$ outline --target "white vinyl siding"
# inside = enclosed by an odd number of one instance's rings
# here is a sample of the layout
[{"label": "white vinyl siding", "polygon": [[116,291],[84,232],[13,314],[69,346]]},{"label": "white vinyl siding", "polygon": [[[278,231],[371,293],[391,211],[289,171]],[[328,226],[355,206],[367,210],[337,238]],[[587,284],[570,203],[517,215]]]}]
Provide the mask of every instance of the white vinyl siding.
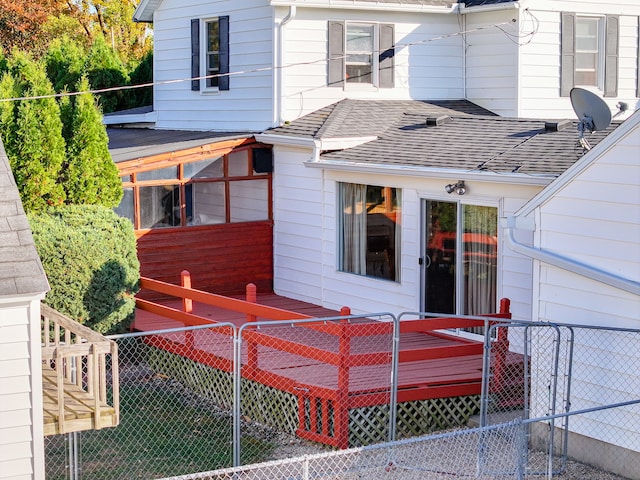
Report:
[{"label": "white vinyl siding", "polygon": [[191,74],[191,55],[190,20],[196,18],[205,19],[228,15],[230,34],[230,72],[248,72],[230,77],[230,91],[208,93],[191,91],[189,81],[156,85],[154,91],[154,110],[158,111],[157,129],[172,129],[234,131],[260,131],[273,125],[273,72],[267,69],[273,64],[273,20],[271,7],[258,0],[228,0],[216,2],[165,0],[156,11],[154,18],[154,81],[159,82],[189,78]]},{"label": "white vinyl siding", "polygon": [[[373,174],[339,172],[306,167],[302,164],[312,156],[311,151],[300,148],[274,146],[274,156],[276,160],[274,182],[274,289],[278,294],[337,309],[347,305],[356,313],[417,311],[420,307],[420,267],[417,261],[421,254],[421,200],[427,198],[450,199],[444,191],[445,180]],[[400,188],[402,192],[401,254],[399,261],[402,269],[399,283],[340,272],[338,267],[337,194],[337,182],[359,183]],[[530,321],[532,273],[531,260],[510,251],[504,238],[499,232],[499,251],[498,296],[511,298],[514,318]],[[474,193],[465,195],[468,199],[477,198],[480,203],[488,202],[500,205],[499,216],[511,215],[527,201],[540,191],[540,187],[472,182]]]},{"label": "white vinyl siding", "polygon": [[[463,81],[462,40],[458,35],[450,36],[460,29],[455,15],[433,14],[413,14],[359,10],[317,9],[298,8],[296,17],[284,27],[283,37],[285,44],[283,56],[284,65],[300,64],[284,68],[283,120],[292,120],[344,98],[379,99],[459,99],[464,97]],[[347,22],[358,22],[393,25],[395,45],[393,88],[376,88],[371,85],[348,84],[343,88],[327,87],[328,20]]]},{"label": "white vinyl siding", "polygon": [[27,303],[9,302],[0,300],[0,478],[33,479],[44,478],[44,456],[42,414],[42,389],[40,367],[39,318],[30,318],[39,302]]},{"label": "white vinyl siding", "polygon": [[[536,223],[536,247],[549,250],[582,263],[636,282],[640,281],[640,167],[637,159],[640,148],[640,125],[637,114],[626,122],[634,122],[635,126],[616,144],[603,153],[537,208],[533,213]],[[633,294],[544,263],[537,263],[536,273],[538,300],[534,307],[534,318],[542,322],[583,324],[609,327],[640,328],[640,297]],[[603,392],[619,401],[636,397],[640,383],[640,352],[620,358],[618,351],[630,352],[629,347],[617,348],[618,343],[626,338],[612,331],[579,339],[582,359],[573,369],[571,409],[577,410],[601,405]],[[570,423],[571,430],[619,446],[636,450],[640,440],[640,432],[630,432],[626,425],[635,423],[626,416],[624,424],[613,417],[606,421],[587,420],[580,423]],[[607,356],[607,362],[596,361],[602,354]],[[626,385],[627,391],[621,391],[620,385]],[[627,414],[639,415],[631,410]]]}]

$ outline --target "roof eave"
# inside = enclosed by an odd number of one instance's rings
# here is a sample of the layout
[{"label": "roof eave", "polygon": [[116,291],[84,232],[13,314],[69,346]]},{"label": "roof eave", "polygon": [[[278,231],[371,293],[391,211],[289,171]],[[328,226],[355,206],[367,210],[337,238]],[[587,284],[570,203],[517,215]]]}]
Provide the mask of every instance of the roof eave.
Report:
[{"label": "roof eave", "polygon": [[439,6],[427,5],[387,3],[383,1],[372,3],[357,3],[351,0],[306,0],[302,2],[294,0],[270,0],[270,6],[293,6],[309,8],[352,9],[361,10],[402,11],[432,13],[448,14],[458,12],[459,4],[454,1],[450,6]]},{"label": "roof eave", "polygon": [[402,165],[376,164],[321,159],[317,161],[309,161],[304,163],[305,167],[362,173],[379,173],[387,175],[394,175],[449,179],[453,176],[462,180],[498,183],[507,183],[513,185],[545,186],[551,183],[556,177],[555,175],[538,175],[511,173],[496,173],[485,171],[472,172],[455,168],[442,168]]},{"label": "roof eave", "polygon": [[162,0],[141,0],[133,15],[133,20],[136,22],[141,22],[152,23],[154,14],[155,11],[160,4]]}]

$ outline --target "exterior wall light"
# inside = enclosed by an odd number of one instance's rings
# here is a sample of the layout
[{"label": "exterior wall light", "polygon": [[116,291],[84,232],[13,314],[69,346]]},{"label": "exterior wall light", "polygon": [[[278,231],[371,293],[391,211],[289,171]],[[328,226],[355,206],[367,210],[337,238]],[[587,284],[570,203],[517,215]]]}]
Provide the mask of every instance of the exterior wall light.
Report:
[{"label": "exterior wall light", "polygon": [[454,192],[459,195],[463,195],[466,193],[466,189],[464,181],[461,180],[454,184],[447,184],[445,187],[445,191],[449,194],[453,193]]}]

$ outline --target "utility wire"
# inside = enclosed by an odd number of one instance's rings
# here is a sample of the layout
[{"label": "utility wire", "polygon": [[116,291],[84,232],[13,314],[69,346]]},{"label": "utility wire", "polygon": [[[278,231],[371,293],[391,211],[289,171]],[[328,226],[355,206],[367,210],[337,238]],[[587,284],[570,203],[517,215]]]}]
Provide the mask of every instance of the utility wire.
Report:
[{"label": "utility wire", "polygon": [[[52,94],[29,96],[0,99],[0,102],[12,102],[76,96],[86,94],[99,94],[117,91],[129,90],[160,85],[166,85],[191,81],[229,76],[244,75],[248,74],[279,70],[293,67],[325,63],[331,60],[347,58],[347,54],[343,55],[304,62],[300,62],[279,66],[272,66],[240,71],[202,76],[160,81],[152,82],[141,84],[120,86],[72,92],[64,92]],[[468,30],[442,35],[419,41],[406,43],[400,43],[393,45],[392,50],[415,46],[477,32],[493,28],[497,28],[510,39],[519,36],[507,32],[504,26],[513,24],[515,19],[509,22],[504,22],[478,27]],[[524,37],[536,35],[537,29],[530,33],[523,35]],[[374,50],[371,54],[379,54],[387,50]]]}]

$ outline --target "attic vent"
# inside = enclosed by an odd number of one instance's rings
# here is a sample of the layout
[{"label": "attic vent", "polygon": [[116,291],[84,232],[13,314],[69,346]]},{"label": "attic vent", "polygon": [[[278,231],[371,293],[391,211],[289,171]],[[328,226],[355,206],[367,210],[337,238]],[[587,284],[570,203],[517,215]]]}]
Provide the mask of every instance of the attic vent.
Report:
[{"label": "attic vent", "polygon": [[441,115],[443,116],[433,117],[427,117],[426,120],[426,125],[429,126],[438,126],[443,125],[452,121],[451,117],[446,115]]},{"label": "attic vent", "polygon": [[572,125],[572,121],[570,120],[562,120],[560,121],[555,121],[545,122],[545,131],[560,131],[565,129]]}]

